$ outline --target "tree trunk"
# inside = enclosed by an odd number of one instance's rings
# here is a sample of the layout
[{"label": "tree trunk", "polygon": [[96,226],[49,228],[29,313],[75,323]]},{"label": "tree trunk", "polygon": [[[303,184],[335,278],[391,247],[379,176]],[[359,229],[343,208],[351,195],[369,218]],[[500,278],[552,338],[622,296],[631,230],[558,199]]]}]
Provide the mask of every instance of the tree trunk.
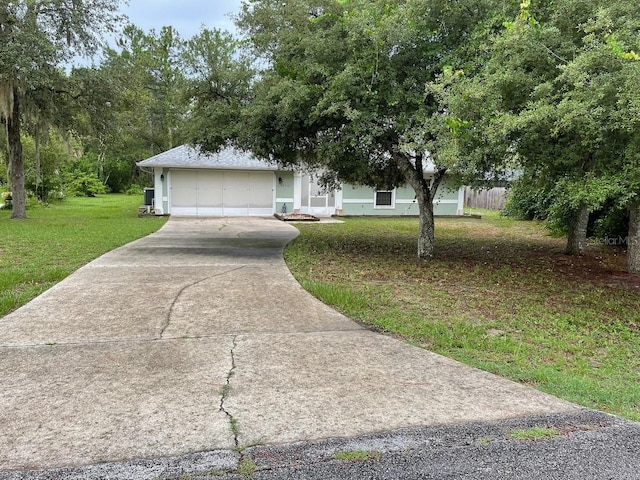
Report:
[{"label": "tree trunk", "polygon": [[405,155],[397,155],[396,161],[399,168],[407,182],[414,189],[419,208],[418,261],[432,259],[434,255],[435,228],[433,202],[437,189],[441,182],[444,176],[445,170],[437,170],[434,175],[433,179],[428,182],[424,177],[422,159],[416,156],[415,165]]},{"label": "tree trunk", "polygon": [[587,229],[589,217],[589,211],[587,206],[581,205],[573,214],[573,216],[570,222],[565,253],[569,255],[582,255],[584,252],[586,247]]},{"label": "tree trunk", "polygon": [[9,162],[11,166],[12,210],[12,219],[26,219],[26,196],[25,179],[23,157],[20,130],[20,111],[18,87],[15,84],[12,88],[10,106],[10,112],[6,119],[7,133],[7,139],[9,151]]},{"label": "tree trunk", "polygon": [[640,201],[633,202],[629,208],[630,212],[629,226],[627,242],[627,260],[629,273],[640,274]]},{"label": "tree trunk", "polygon": [[[418,249],[418,258],[421,260],[429,259],[433,258],[434,254],[435,226],[434,220],[433,203],[429,192],[423,192],[422,195],[416,192],[419,208],[419,226]],[[425,197],[422,201],[418,198],[421,196]]]}]

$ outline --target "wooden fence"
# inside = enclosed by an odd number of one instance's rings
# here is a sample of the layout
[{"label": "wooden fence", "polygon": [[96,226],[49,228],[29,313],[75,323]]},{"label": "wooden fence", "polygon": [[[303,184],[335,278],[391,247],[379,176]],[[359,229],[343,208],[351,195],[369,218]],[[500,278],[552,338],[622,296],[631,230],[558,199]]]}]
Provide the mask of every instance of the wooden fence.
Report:
[{"label": "wooden fence", "polygon": [[501,210],[504,208],[506,199],[506,188],[502,187],[497,187],[489,189],[474,189],[470,187],[465,187],[465,191],[464,195],[465,201],[465,207],[495,210]]}]

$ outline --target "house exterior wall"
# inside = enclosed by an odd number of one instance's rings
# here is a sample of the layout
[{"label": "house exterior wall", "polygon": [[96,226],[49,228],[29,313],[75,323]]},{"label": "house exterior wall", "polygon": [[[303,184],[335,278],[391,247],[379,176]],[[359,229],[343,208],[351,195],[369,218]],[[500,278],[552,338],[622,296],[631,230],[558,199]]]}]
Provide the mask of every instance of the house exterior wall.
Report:
[{"label": "house exterior wall", "polygon": [[[368,187],[349,185],[343,185],[341,215],[368,216],[416,216],[419,212],[414,190],[409,186],[398,187],[392,193],[392,201],[390,206],[382,205],[376,206],[376,190]],[[462,213],[462,205],[459,205],[460,199],[460,189],[453,186],[445,180],[439,187],[434,200],[434,215],[458,215]]]},{"label": "house exterior wall", "polygon": [[169,210],[168,191],[168,169],[160,167],[154,167],[154,207],[156,215],[162,215],[167,214]]},{"label": "house exterior wall", "polygon": [[293,213],[295,208],[294,173],[286,171],[278,171],[276,174],[276,206],[275,204],[276,211],[273,213],[283,213],[283,208],[286,204],[286,213]]},{"label": "house exterior wall", "polygon": [[[392,195],[393,205],[389,206],[375,206],[376,192],[373,188],[350,185],[344,185],[342,190],[337,191],[331,197],[330,203],[339,215],[368,216],[418,216],[418,207],[413,189],[407,185],[394,190]],[[274,213],[282,213],[285,205],[287,213],[292,213],[300,209],[301,201],[306,187],[308,197],[309,183],[308,178],[300,174],[289,171],[276,171],[274,180],[275,188],[275,208]],[[439,188],[434,201],[434,214],[439,215],[461,215],[464,201],[463,190],[453,187],[446,179]],[[155,214],[160,215],[171,214],[170,203],[171,197],[170,188],[171,168],[155,167],[154,172],[155,204]]]}]

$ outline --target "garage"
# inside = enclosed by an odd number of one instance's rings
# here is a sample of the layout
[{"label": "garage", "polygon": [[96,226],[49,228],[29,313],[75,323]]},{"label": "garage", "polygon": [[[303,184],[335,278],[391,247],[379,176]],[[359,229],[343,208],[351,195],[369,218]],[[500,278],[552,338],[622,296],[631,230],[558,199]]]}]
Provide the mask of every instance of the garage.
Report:
[{"label": "garage", "polygon": [[182,145],[136,163],[142,170],[154,176],[154,190],[151,208],[156,215],[199,216],[271,216],[286,203],[293,206],[293,172],[281,169],[276,161],[256,157],[250,152],[228,147],[213,153],[207,153],[188,145]]},{"label": "garage", "polygon": [[275,174],[271,171],[210,170],[202,169],[170,169],[169,174],[169,200],[171,214],[185,216],[223,216],[272,215],[275,211]]}]

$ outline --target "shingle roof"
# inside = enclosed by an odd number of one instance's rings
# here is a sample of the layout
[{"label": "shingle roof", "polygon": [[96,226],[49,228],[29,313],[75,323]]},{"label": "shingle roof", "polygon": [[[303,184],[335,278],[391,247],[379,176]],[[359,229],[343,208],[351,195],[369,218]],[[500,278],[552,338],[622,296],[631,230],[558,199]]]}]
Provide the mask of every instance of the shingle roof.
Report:
[{"label": "shingle roof", "polygon": [[206,154],[188,145],[182,145],[137,163],[141,167],[163,167],[186,168],[262,170],[275,171],[279,170],[277,163],[266,160],[258,159],[249,152],[241,151],[230,147],[226,148],[215,154]]}]

